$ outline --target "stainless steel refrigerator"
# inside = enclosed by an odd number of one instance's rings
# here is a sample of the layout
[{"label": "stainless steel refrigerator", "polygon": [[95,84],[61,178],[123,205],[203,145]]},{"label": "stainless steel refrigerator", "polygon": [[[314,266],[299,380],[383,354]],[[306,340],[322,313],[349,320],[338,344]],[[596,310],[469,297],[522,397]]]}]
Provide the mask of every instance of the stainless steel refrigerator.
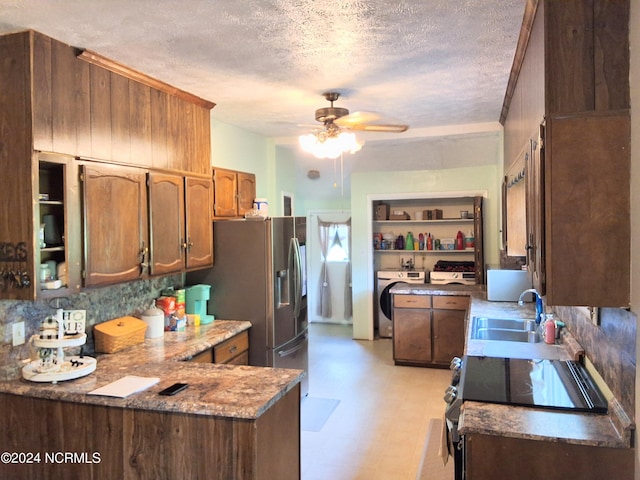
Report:
[{"label": "stainless steel refrigerator", "polygon": [[252,326],[249,332],[249,365],[303,369],[307,373],[302,382],[302,396],[308,394],[308,329],[306,275],[306,219],[302,217],[275,217],[264,220],[227,220],[214,222],[214,266],[209,269],[188,273],[186,279],[187,285],[204,284],[212,285],[207,311],[218,319],[251,321]]}]

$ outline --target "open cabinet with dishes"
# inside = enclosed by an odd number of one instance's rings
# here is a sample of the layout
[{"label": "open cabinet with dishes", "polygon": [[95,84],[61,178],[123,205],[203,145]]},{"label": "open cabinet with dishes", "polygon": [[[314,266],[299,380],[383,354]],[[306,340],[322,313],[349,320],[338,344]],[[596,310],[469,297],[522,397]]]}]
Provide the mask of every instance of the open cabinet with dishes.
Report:
[{"label": "open cabinet with dishes", "polygon": [[372,203],[372,245],[374,253],[374,270],[422,270],[430,273],[430,282],[435,283],[456,283],[479,284],[484,283],[483,224],[482,206],[484,199],[480,196],[463,197],[390,199],[386,200],[378,200]]}]

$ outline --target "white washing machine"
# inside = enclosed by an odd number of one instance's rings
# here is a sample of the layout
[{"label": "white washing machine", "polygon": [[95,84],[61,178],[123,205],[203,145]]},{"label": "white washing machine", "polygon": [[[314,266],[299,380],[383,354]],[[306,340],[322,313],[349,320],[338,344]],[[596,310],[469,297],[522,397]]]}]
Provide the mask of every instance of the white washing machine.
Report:
[{"label": "white washing machine", "polygon": [[393,271],[387,270],[376,272],[376,283],[374,313],[374,325],[377,327],[379,336],[384,338],[388,338],[392,337],[392,318],[391,320],[392,305],[390,289],[400,283],[411,284],[421,284],[425,283],[426,275],[424,271],[404,270],[397,270]]}]

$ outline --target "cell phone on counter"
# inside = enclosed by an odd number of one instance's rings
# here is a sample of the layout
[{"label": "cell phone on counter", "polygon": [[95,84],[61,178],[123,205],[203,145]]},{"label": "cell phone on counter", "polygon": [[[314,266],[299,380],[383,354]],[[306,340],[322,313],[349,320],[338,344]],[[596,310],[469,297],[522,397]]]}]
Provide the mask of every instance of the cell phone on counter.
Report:
[{"label": "cell phone on counter", "polygon": [[168,396],[172,396],[182,391],[188,387],[188,383],[176,383],[172,385],[159,392],[159,395]]}]

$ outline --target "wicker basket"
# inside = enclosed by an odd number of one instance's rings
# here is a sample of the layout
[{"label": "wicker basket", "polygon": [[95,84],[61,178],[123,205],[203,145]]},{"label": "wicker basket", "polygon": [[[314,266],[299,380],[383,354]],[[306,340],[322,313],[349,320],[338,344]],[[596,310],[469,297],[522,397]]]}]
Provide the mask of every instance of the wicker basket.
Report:
[{"label": "wicker basket", "polygon": [[100,323],[94,327],[95,351],[101,353],[114,353],[134,345],[144,342],[146,328],[147,324],[143,321],[134,317],[127,316]]}]

